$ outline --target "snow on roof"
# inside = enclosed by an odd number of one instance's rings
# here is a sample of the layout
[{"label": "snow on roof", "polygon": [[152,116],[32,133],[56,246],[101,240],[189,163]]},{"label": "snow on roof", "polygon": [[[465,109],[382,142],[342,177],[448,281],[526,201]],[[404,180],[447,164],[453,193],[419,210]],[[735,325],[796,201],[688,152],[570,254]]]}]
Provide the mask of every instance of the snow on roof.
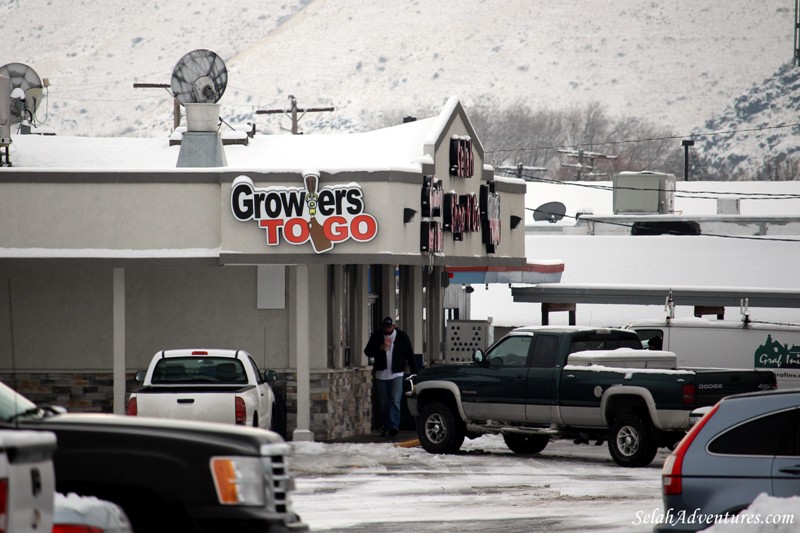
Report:
[{"label": "snow on roof", "polygon": [[[250,139],[248,145],[232,144],[223,146],[229,169],[247,168],[273,172],[299,172],[311,168],[324,172],[335,173],[345,171],[387,171],[421,172],[422,164],[434,162],[422,152],[424,144],[435,124],[442,123],[436,118],[429,118],[369,132],[345,134],[305,135],[257,135]],[[197,172],[198,168],[176,169],[180,145],[170,146],[169,138],[115,138],[71,137],[47,135],[14,135],[12,139],[10,157],[13,167],[0,167],[0,171],[39,171],[43,169],[66,171],[81,170],[163,170]]]}]

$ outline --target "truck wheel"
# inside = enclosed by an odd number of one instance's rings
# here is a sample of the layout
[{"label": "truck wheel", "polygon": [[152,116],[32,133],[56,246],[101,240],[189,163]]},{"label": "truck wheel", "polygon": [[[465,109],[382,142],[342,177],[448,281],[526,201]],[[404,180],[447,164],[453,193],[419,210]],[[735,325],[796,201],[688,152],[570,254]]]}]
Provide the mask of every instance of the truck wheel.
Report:
[{"label": "truck wheel", "polygon": [[441,454],[448,454],[458,452],[465,438],[465,429],[461,420],[455,418],[450,408],[441,403],[431,403],[423,409],[419,418],[417,430],[420,442],[425,450],[430,453]]},{"label": "truck wheel", "polygon": [[516,454],[536,454],[545,449],[549,442],[549,436],[543,435],[506,434],[503,434],[504,441],[509,449]]},{"label": "truck wheel", "polygon": [[641,467],[649,465],[655,457],[657,449],[651,430],[648,425],[637,416],[628,414],[616,418],[610,428],[608,444],[612,459],[619,465],[625,467]]}]

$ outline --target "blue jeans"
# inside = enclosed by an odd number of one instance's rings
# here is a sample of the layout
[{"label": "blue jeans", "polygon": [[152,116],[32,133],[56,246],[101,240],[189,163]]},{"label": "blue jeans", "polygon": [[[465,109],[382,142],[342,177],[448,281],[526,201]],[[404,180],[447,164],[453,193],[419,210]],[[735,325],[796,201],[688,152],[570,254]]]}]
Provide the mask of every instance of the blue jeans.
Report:
[{"label": "blue jeans", "polygon": [[403,389],[403,377],[401,376],[388,380],[375,379],[376,383],[381,429],[388,430],[392,428],[399,429],[401,414],[401,404]]}]

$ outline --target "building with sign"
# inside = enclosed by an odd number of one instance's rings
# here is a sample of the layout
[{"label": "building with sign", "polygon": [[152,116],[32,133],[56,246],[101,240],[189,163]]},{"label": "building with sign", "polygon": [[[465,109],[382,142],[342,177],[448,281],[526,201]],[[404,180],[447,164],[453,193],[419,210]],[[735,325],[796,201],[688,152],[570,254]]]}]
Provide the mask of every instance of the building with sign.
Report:
[{"label": "building with sign", "polygon": [[[251,353],[262,369],[276,369],[282,378],[275,386],[282,412],[276,415],[289,439],[327,439],[367,432],[372,428],[371,370],[363,353],[365,341],[384,315],[394,316],[428,365],[443,358],[445,267],[528,268],[524,246],[524,181],[495,177],[462,104],[452,97],[438,116],[372,132],[342,135],[256,135],[228,144],[221,134],[226,166],[185,165],[176,167],[180,151],[188,148],[167,139],[97,138],[24,135],[13,137],[9,165],[0,171],[0,375],[28,396],[67,406],[70,410],[122,412],[135,370],[145,368],[154,352],[171,348],[241,348]],[[557,281],[560,271],[547,267],[539,281]]]}]

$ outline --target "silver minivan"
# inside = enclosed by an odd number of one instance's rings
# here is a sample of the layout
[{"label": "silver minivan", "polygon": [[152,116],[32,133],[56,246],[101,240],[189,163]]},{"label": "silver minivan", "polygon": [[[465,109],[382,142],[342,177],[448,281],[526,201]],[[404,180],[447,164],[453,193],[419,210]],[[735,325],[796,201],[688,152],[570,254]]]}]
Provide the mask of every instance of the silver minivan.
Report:
[{"label": "silver minivan", "polygon": [[655,532],[678,531],[698,531],[706,528],[722,517],[735,515],[748,507],[760,493],[778,497],[800,496],[800,388],[771,391],[730,396],[722,400],[703,416],[683,439],[665,462],[662,473],[664,512],[663,523],[656,526]]}]

